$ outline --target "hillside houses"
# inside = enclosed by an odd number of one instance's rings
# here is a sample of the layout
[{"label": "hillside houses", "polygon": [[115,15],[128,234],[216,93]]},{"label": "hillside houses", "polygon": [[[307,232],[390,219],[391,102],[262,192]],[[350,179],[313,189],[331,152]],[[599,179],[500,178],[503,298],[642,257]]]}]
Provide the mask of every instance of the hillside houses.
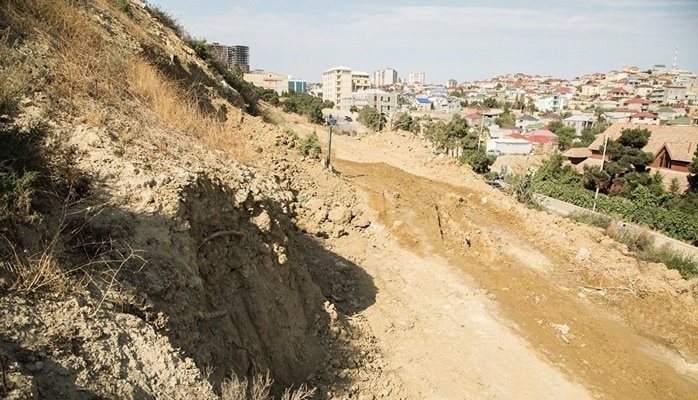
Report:
[{"label": "hillside houses", "polygon": [[570,149],[562,154],[581,172],[585,165],[600,165],[602,157],[605,138],[616,140],[620,137],[623,130],[637,128],[645,128],[651,131],[648,143],[642,150],[653,154],[654,158],[649,166],[650,170],[660,172],[664,177],[665,186],[669,187],[673,179],[677,178],[680,185],[685,189],[688,170],[688,165],[692,160],[698,144],[698,126],[669,126],[629,124],[613,124],[604,133],[600,135],[586,148],[576,148]]}]

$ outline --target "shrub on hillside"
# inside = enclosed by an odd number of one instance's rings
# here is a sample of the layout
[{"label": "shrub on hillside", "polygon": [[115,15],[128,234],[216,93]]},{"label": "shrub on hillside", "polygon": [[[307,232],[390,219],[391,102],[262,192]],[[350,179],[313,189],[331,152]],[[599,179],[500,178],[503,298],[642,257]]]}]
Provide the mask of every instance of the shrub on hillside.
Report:
[{"label": "shrub on hillside", "polygon": [[307,157],[314,159],[318,159],[321,153],[321,148],[319,140],[317,135],[314,130],[312,133],[302,138],[299,144],[299,149],[302,154]]},{"label": "shrub on hillside", "polygon": [[583,223],[601,228],[606,229],[611,225],[612,219],[605,215],[597,213],[587,212],[572,212],[568,217],[578,222]]},{"label": "shrub on hillside", "polygon": [[158,21],[167,27],[173,30],[178,37],[183,37],[185,32],[184,28],[178,23],[174,17],[160,7],[156,5],[150,4],[146,4],[145,8],[148,13]]},{"label": "shrub on hillside", "polygon": [[470,165],[472,167],[473,171],[479,174],[484,174],[490,171],[490,166],[494,163],[496,159],[495,155],[486,154],[485,150],[474,150],[466,153],[459,158],[460,162]]}]

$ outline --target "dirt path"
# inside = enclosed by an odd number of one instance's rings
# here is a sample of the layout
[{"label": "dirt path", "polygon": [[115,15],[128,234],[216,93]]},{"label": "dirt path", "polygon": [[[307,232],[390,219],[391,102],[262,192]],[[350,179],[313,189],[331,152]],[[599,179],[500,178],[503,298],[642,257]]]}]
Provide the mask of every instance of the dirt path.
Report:
[{"label": "dirt path", "polygon": [[[402,378],[409,398],[543,398],[680,399],[698,398],[698,281],[687,282],[661,264],[638,262],[625,248],[595,228],[524,207],[464,170],[455,160],[435,157],[428,145],[408,133],[383,133],[356,137],[340,136],[333,137],[333,165],[340,175],[360,191],[374,218],[370,246],[349,237],[334,242],[338,254],[363,255],[358,261],[375,280],[378,292],[375,304],[364,311],[390,367]],[[302,133],[311,129],[299,120],[291,125]]]},{"label": "dirt path", "polygon": [[[407,394],[416,398],[605,398],[680,399],[695,398],[698,391],[698,332],[693,295],[677,296],[676,277],[659,266],[639,265],[621,247],[595,230],[524,208],[465,173],[453,161],[435,159],[424,144],[411,138],[394,134],[360,138],[342,137],[333,138],[334,164],[340,175],[360,189],[373,214],[373,247],[367,249],[354,240],[336,241],[337,252],[347,254],[364,254],[361,264],[375,280],[378,292],[375,305],[364,311],[390,366],[403,380]],[[588,265],[618,276],[621,282],[603,280],[606,275],[588,272]],[[649,279],[632,278],[642,271]],[[594,254],[603,249],[605,258]]]}]

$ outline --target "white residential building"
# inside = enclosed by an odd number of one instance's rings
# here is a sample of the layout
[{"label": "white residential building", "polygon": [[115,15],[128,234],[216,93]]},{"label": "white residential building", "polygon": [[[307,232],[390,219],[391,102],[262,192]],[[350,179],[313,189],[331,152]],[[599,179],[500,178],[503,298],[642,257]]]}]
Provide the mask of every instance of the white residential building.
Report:
[{"label": "white residential building", "polygon": [[560,112],[563,110],[565,101],[564,97],[563,97],[558,94],[554,94],[552,95],[544,96],[535,101],[534,103],[537,109],[542,112],[550,111],[555,112]]},{"label": "white residential building", "polygon": [[380,87],[393,85],[398,83],[398,74],[396,70],[392,68],[386,68],[374,72],[374,84],[376,87]]},{"label": "white residential building", "polygon": [[337,67],[331,68],[323,72],[323,99],[334,103],[336,109],[347,111],[350,109],[352,101],[352,69],[344,66],[339,66]]},{"label": "white residential building", "polygon": [[570,116],[562,121],[564,125],[576,128],[575,129],[575,136],[581,136],[582,130],[585,128],[594,126],[595,120],[593,115],[581,113],[577,113]]},{"label": "white residential building", "polygon": [[408,84],[425,84],[425,73],[423,72],[413,72],[409,74]]},{"label": "white residential building", "polygon": [[489,151],[494,151],[503,154],[529,154],[533,149],[533,143],[523,139],[515,138],[498,138],[496,139],[492,138],[487,141],[486,150]]},{"label": "white residential building", "polygon": [[367,106],[375,108],[379,113],[391,114],[395,112],[397,108],[397,93],[389,93],[379,89],[369,89],[367,90],[358,91],[352,94],[353,99],[352,104],[353,105],[360,109]]}]

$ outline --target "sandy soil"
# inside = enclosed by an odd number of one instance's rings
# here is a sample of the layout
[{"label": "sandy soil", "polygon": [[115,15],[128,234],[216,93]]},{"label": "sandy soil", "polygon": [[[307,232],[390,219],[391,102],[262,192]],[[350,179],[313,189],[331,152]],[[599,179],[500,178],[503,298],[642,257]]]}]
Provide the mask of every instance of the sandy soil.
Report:
[{"label": "sandy soil", "polygon": [[333,137],[333,165],[342,177],[358,187],[374,216],[370,247],[346,237],[333,245],[339,254],[366,254],[360,264],[373,278],[377,287],[376,303],[364,312],[390,367],[402,380],[408,398],[692,398],[698,391],[698,332],[695,313],[695,282],[685,282],[662,266],[640,263],[597,230],[520,206],[471,175],[453,161],[432,156],[428,146],[408,135],[385,134],[361,137]]}]

